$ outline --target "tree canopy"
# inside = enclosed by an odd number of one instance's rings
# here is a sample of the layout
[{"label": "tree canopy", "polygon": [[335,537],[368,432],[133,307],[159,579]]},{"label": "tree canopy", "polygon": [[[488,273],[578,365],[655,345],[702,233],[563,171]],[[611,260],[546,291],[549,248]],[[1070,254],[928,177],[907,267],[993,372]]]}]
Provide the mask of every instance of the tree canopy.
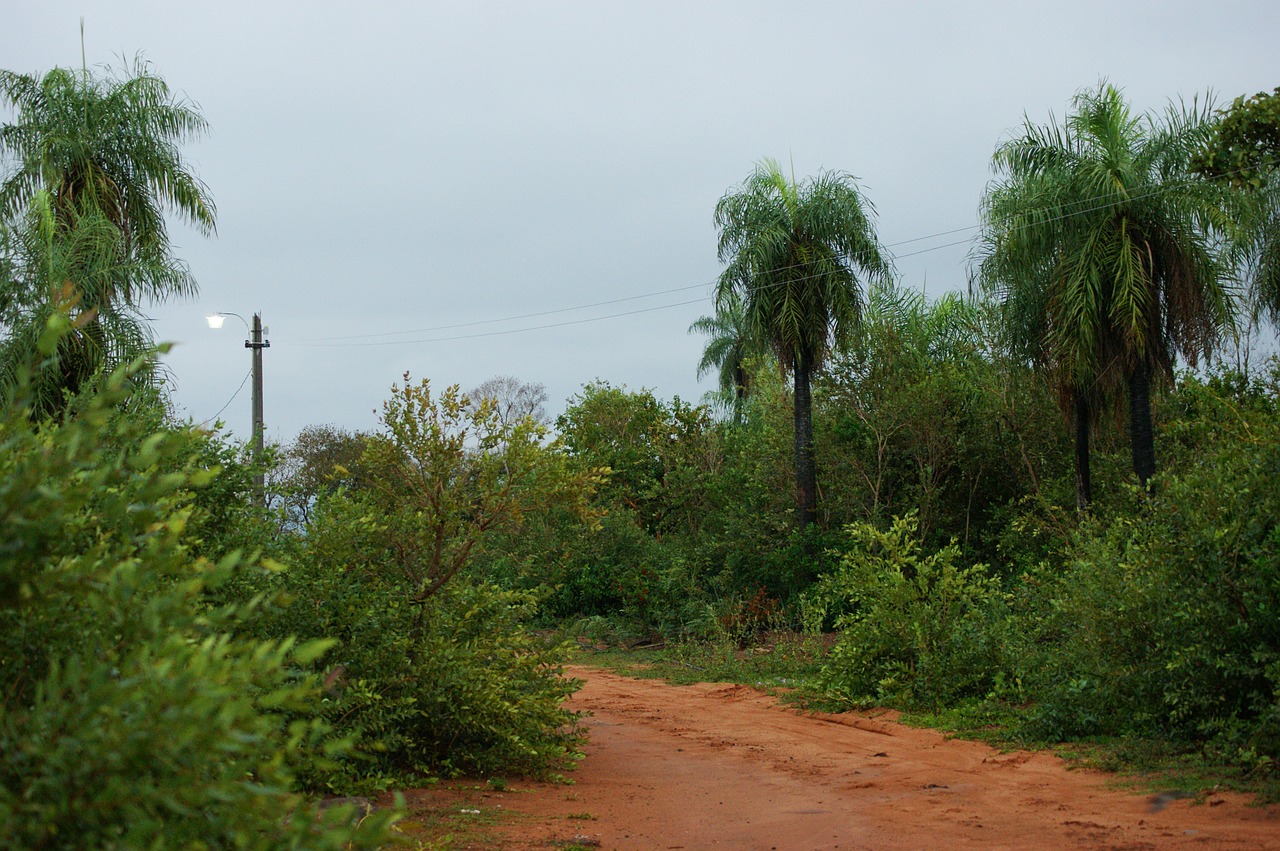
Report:
[{"label": "tree canopy", "polygon": [[[41,77],[0,70],[0,98],[15,110],[15,120],[0,127],[0,153],[5,159],[0,191],[0,231],[3,255],[0,266],[0,382],[12,392],[17,370],[43,360],[42,370],[32,383],[36,412],[56,412],[94,373],[106,373],[138,356],[151,345],[148,323],[138,309],[145,302],[193,295],[197,285],[187,266],[171,256],[164,215],[172,211],[207,235],[215,229],[215,210],[206,188],[188,169],[178,144],[200,136],[207,126],[195,108],[172,97],[164,81],[140,61],[122,76],[56,69]],[[50,358],[37,359],[35,343],[56,314],[64,317],[70,328]]]},{"label": "tree canopy", "polygon": [[1260,188],[1266,180],[1266,176],[1280,164],[1280,86],[1272,92],[1261,92],[1249,98],[1239,97],[1220,115],[1212,137],[1194,161],[1195,168],[1207,176],[1227,178],[1235,185]]},{"label": "tree canopy", "polygon": [[[1027,122],[1023,134],[1001,145],[993,160],[999,178],[984,200],[980,276],[1001,301],[1023,351],[1051,375],[1067,410],[1074,410],[1080,440],[1095,406],[1113,403],[1120,382],[1128,384],[1134,470],[1144,483],[1155,471],[1149,396],[1150,380],[1170,377],[1178,356],[1193,364],[1213,351],[1232,320],[1237,298],[1222,249],[1240,206],[1224,185],[1196,178],[1190,171],[1191,159],[1207,140],[1211,124],[1210,104],[1171,107],[1165,117],[1133,114],[1117,88],[1105,83],[1077,94],[1065,122],[1038,126]],[[1087,471],[1081,497],[1088,499]]]},{"label": "tree canopy", "polygon": [[723,196],[716,206],[715,221],[719,232],[718,255],[728,265],[717,282],[717,305],[727,309],[735,297],[741,300],[747,337],[769,342],[783,366],[793,372],[795,399],[795,458],[798,522],[803,528],[816,518],[816,478],[812,450],[811,375],[822,366],[829,352],[847,340],[860,319],[863,300],[860,279],[883,282],[892,278],[892,267],[875,234],[873,223],[874,207],[862,194],[853,175],[828,171],[802,183],[785,176],[776,160],[765,159],[742,185]]},{"label": "tree canopy", "polygon": [[216,230],[216,211],[206,186],[190,171],[179,145],[202,137],[209,128],[196,107],[173,97],[165,81],[140,59],[122,75],[57,68],[40,77],[0,70],[0,97],[17,112],[15,121],[0,128],[0,152],[13,160],[13,168],[0,185],[0,212],[7,220],[20,215],[41,188],[51,193],[58,216],[69,216],[89,205],[101,211],[121,232],[130,250],[168,250],[164,211],[172,212],[207,236]]}]

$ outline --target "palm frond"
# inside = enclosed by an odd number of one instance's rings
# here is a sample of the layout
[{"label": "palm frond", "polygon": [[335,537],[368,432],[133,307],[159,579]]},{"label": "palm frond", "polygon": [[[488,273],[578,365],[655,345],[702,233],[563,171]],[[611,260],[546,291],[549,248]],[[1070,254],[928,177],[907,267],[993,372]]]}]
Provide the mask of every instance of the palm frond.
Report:
[{"label": "palm frond", "polygon": [[1131,113],[1120,91],[1105,82],[1077,94],[1067,120],[1037,127],[1028,122],[1021,135],[1000,145],[992,161],[999,177],[982,200],[984,231],[975,254],[980,268],[974,280],[1004,303],[1006,319],[1015,325],[1041,364],[1077,384],[1098,382],[1098,373],[1119,356],[1142,359],[1166,374],[1178,355],[1192,360],[1211,351],[1234,311],[1234,297],[1220,247],[1240,212],[1221,191],[1189,173],[1190,158],[1204,142],[1212,108],[1209,100],[1169,108],[1163,119]]}]

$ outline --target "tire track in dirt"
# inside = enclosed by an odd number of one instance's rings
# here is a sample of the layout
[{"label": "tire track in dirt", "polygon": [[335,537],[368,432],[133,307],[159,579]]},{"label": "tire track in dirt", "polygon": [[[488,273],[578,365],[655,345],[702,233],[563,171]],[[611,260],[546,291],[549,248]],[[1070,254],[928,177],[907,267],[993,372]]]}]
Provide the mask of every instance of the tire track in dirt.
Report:
[{"label": "tire track in dirt", "polygon": [[1105,773],[1067,769],[1060,759],[1045,753],[1000,753],[989,747],[894,723],[892,715],[802,713],[742,685],[706,684],[678,687],[654,680],[637,680],[583,666],[567,671],[585,682],[570,704],[591,713],[586,722],[591,738],[572,785],[516,784],[502,806],[527,815],[505,829],[501,848],[547,848],[572,842],[610,849],[771,849],[1072,848],[1143,849],[1280,848],[1280,807],[1255,808],[1242,796],[1220,794],[1199,805],[1182,799],[1154,812],[1148,797],[1107,788]]}]

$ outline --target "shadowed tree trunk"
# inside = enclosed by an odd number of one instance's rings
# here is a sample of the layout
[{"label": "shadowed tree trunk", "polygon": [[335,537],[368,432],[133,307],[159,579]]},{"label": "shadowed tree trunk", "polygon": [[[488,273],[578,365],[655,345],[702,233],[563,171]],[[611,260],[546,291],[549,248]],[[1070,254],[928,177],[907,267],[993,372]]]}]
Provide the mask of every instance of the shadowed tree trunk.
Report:
[{"label": "shadowed tree trunk", "polygon": [[816,470],[813,449],[811,390],[810,386],[812,362],[808,353],[800,351],[794,365],[794,446],[796,481],[797,521],[800,528],[806,528],[816,521]]},{"label": "shadowed tree trunk", "polygon": [[1134,471],[1143,486],[1147,487],[1155,471],[1154,441],[1150,402],[1150,385],[1151,367],[1146,361],[1140,359],[1128,376],[1130,412],[1130,431],[1133,466]]},{"label": "shadowed tree trunk", "polygon": [[1077,500],[1078,511],[1087,511],[1092,499],[1089,447],[1091,410],[1088,401],[1083,393],[1077,393],[1075,401],[1075,461]]}]

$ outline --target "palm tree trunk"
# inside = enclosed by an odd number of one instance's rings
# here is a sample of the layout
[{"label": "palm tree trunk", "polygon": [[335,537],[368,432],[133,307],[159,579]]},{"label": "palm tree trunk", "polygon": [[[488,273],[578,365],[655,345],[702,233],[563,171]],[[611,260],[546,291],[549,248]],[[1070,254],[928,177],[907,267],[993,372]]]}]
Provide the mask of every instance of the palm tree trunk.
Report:
[{"label": "palm tree trunk", "polygon": [[1075,459],[1077,502],[1077,509],[1082,512],[1088,509],[1092,499],[1089,449],[1091,412],[1088,400],[1082,392],[1077,392],[1075,400]]},{"label": "palm tree trunk", "polygon": [[1143,486],[1147,487],[1155,471],[1154,439],[1150,403],[1150,364],[1140,359],[1128,376],[1130,410],[1130,431],[1133,466],[1134,471]]},{"label": "palm tree trunk", "polygon": [[794,367],[794,444],[797,510],[797,521],[799,528],[805,529],[816,521],[816,472],[813,452],[812,419],[810,383],[812,368],[812,359],[808,352],[802,352],[797,355]]}]

